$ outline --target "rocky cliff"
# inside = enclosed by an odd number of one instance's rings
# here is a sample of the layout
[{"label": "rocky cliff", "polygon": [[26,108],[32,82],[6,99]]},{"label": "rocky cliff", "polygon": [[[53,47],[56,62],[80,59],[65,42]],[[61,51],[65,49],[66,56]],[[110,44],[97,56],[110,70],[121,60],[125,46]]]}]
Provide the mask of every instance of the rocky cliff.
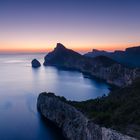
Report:
[{"label": "rocky cliff", "polygon": [[62,129],[63,134],[67,139],[72,140],[136,140],[136,139],[122,134],[117,132],[114,130],[108,129],[104,127],[100,127],[100,126],[96,124],[91,121],[86,117],[79,111],[75,108],[67,103],[66,99],[61,97],[56,96],[52,93],[41,93],[38,98],[37,103],[37,107],[41,114],[49,120],[55,123],[58,127]]},{"label": "rocky cliff", "polygon": [[89,118],[93,120],[94,120],[94,122],[100,125],[104,126],[108,128],[112,128],[119,131],[120,132],[127,135],[130,135],[139,139],[140,139],[140,92],[140,78],[138,78],[130,85],[123,88],[120,88],[112,91],[107,95],[109,96],[103,96],[99,98],[95,99],[92,99],[85,101],[78,102],[70,101],[68,103],[75,107]]},{"label": "rocky cliff", "polygon": [[140,76],[140,69],[138,68],[129,68],[122,65],[116,61],[111,59],[108,57],[104,56],[100,56],[93,58],[89,58],[78,53],[72,50],[68,49],[63,45],[59,43],[58,43],[55,49],[47,55],[46,55],[44,63],[45,66],[51,65],[52,66],[63,67],[61,68],[75,69],[87,74],[89,74],[92,76],[93,76],[106,80],[108,83],[113,84],[117,86],[125,86],[132,83],[132,81],[136,78]]}]

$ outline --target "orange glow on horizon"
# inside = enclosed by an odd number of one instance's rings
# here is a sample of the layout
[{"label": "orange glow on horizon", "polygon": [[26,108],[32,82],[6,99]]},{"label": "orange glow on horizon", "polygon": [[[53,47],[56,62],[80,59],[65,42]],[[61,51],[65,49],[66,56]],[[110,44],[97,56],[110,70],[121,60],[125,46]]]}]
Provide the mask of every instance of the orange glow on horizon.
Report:
[{"label": "orange glow on horizon", "polygon": [[14,53],[23,53],[21,52],[26,53],[27,52],[31,53],[35,53],[40,52],[40,53],[47,52],[51,51],[51,49],[35,49],[31,48],[27,49],[20,49],[14,48],[10,49],[12,48],[7,49],[9,48],[5,49],[1,49],[0,47],[0,52],[3,53],[7,53],[5,52],[11,53],[9,52]]},{"label": "orange glow on horizon", "polygon": [[[64,45],[66,48],[74,50],[80,52],[88,52],[93,50],[91,49],[103,50],[108,51],[121,50],[125,50],[125,48],[136,46],[139,46],[140,44],[140,43],[128,43],[130,44],[114,45],[98,45],[88,46],[84,45],[86,46],[80,46],[79,44],[78,48],[75,44],[72,48],[72,45],[68,46],[64,44]],[[21,52],[25,53],[23,52],[35,53],[39,52],[43,53],[52,51],[56,46],[50,47],[44,47],[46,45],[43,45],[43,47],[36,47],[32,47],[33,45],[30,47],[28,47],[29,45],[25,47],[24,45],[21,47],[20,48],[18,47],[19,45],[16,47],[12,46],[8,47],[7,48],[5,44],[2,45],[0,45],[0,46],[4,46],[2,47],[4,48],[0,47],[0,52],[3,53],[3,52],[6,53],[6,52],[11,53],[9,52],[14,53],[14,52],[17,53],[23,53]]]}]

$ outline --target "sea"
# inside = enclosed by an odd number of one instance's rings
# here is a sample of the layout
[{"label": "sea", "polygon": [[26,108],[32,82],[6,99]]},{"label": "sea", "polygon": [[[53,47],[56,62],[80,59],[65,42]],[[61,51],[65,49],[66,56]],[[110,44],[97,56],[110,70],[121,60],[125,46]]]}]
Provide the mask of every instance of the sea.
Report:
[{"label": "sea", "polygon": [[80,72],[76,71],[70,71],[49,66],[45,67],[43,65],[39,68],[35,69],[31,67],[31,61],[35,58],[39,60],[43,64],[45,53],[29,54],[0,54],[0,140],[59,140],[63,140],[62,134],[51,124],[42,118],[42,117],[37,110],[36,103],[37,105],[37,99],[38,95],[42,92],[52,92],[59,96],[63,96],[69,100],[77,101],[81,101],[90,99],[94,99],[101,96],[106,95],[110,92],[110,86],[104,81],[86,76]]}]

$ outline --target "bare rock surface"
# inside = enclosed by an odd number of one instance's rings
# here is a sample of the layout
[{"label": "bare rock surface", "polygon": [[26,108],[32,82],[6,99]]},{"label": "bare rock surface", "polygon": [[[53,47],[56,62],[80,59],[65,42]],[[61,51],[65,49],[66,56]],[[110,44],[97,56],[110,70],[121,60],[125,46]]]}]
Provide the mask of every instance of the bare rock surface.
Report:
[{"label": "bare rock surface", "polygon": [[90,120],[74,107],[68,104],[65,98],[56,96],[52,93],[41,93],[38,98],[37,103],[37,107],[40,113],[46,118],[54,123],[60,128],[62,129],[63,134],[67,139],[72,140],[136,140],[136,139],[122,134],[114,130],[105,128],[106,127],[101,127]]}]

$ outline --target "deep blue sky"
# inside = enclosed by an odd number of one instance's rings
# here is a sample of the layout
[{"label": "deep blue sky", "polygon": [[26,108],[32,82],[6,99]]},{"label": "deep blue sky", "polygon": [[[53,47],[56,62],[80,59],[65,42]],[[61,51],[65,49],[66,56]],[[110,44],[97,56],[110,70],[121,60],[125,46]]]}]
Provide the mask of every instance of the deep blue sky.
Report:
[{"label": "deep blue sky", "polygon": [[93,48],[110,50],[117,49],[122,49],[128,46],[134,45],[138,45],[140,42],[140,0],[0,0],[0,50],[36,50],[42,49],[43,50],[52,48],[56,42],[62,42],[67,46],[71,48],[88,50]]}]

